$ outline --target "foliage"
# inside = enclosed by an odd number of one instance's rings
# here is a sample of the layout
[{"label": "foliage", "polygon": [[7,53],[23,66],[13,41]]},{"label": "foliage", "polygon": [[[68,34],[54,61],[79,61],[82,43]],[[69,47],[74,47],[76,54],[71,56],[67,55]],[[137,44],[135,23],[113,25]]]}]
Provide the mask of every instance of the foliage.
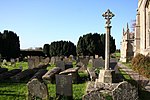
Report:
[{"label": "foliage", "polygon": [[49,48],[50,50],[49,46],[51,45],[47,44],[44,44],[43,49],[43,53],[47,56],[49,56]]},{"label": "foliage", "polygon": [[[72,42],[68,41],[56,41],[52,42],[49,46],[49,55],[47,56],[68,56],[68,58],[71,54],[72,55],[76,56],[76,47]],[[47,52],[48,54],[48,44],[44,44],[43,52],[46,54]]]},{"label": "foliage", "polygon": [[[101,34],[101,35],[97,33],[91,34],[93,33],[89,33],[89,34],[84,35],[79,38],[77,45],[77,54],[80,55],[85,56],[89,55],[90,56],[94,56],[95,54],[103,57],[104,59],[105,57],[105,34]],[[110,53],[114,53],[116,49],[115,40],[114,38],[113,40],[113,36],[112,38],[110,34]]]},{"label": "foliage", "polygon": [[3,58],[10,59],[11,58],[15,58],[19,57],[20,51],[20,45],[19,36],[17,36],[17,34],[12,31],[4,30],[4,33],[1,33],[0,31],[0,54],[1,54]]},{"label": "foliage", "polygon": [[145,56],[141,54],[137,54],[132,60],[132,69],[133,69],[143,75],[148,78],[150,78],[150,56],[146,55],[148,56]]}]

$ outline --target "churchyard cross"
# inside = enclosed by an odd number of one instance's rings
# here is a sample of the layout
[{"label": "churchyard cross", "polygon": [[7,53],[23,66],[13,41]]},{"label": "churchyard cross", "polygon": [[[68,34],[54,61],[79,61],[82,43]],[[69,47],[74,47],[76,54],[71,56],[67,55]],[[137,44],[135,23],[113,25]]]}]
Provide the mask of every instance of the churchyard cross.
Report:
[{"label": "churchyard cross", "polygon": [[111,25],[110,27],[111,21],[109,20],[113,18],[112,17],[116,16],[108,9],[102,16],[106,19],[106,28],[105,26],[106,30],[106,34],[105,47],[105,70],[109,70],[110,68],[109,69],[110,58],[109,53],[110,55],[110,49],[109,51],[110,47],[109,44],[110,42],[109,37],[110,39],[109,35],[110,37],[111,29]]}]

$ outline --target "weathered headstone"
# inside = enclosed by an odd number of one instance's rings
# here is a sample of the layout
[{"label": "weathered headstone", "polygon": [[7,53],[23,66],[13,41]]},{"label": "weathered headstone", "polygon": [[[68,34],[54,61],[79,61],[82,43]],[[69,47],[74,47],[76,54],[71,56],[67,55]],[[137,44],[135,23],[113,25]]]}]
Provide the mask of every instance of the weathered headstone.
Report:
[{"label": "weathered headstone", "polygon": [[99,58],[99,56],[97,55],[95,55],[95,58]]},{"label": "weathered headstone", "polygon": [[3,59],[3,61],[2,65],[7,65],[7,60],[5,59]]},{"label": "weathered headstone", "polygon": [[117,87],[112,91],[113,99],[114,100],[138,100],[139,99],[138,96],[138,92],[137,88],[136,88],[129,83],[125,81],[124,81],[120,83],[119,83]]},{"label": "weathered headstone", "polygon": [[65,69],[65,62],[63,61],[57,61],[56,63],[56,67],[62,68],[61,69],[63,72]]},{"label": "weathered headstone", "polygon": [[16,62],[15,63],[15,59],[10,59],[10,61],[11,65],[15,66]]},{"label": "weathered headstone", "polygon": [[38,100],[36,99],[48,100],[48,96],[49,98],[48,94],[48,90],[47,85],[43,82],[42,82],[35,78],[36,79],[33,79],[27,83],[28,91],[28,100]]},{"label": "weathered headstone", "polygon": [[86,67],[88,65],[89,59],[85,58],[80,58],[80,62],[82,62]]},{"label": "weathered headstone", "polygon": [[70,100],[74,99],[73,98],[72,82],[72,76],[70,75],[56,75],[56,94],[59,99]]},{"label": "weathered headstone", "polygon": [[47,65],[49,64],[50,60],[50,58],[48,57],[44,59],[44,64]]},{"label": "weathered headstone", "polygon": [[55,57],[51,57],[51,62],[49,63],[54,64],[56,63],[56,61]]},{"label": "weathered headstone", "polygon": [[46,74],[45,73],[48,71],[45,69],[40,69],[39,71],[38,69],[38,73],[37,71],[32,78],[29,80],[31,80],[35,78],[39,80],[42,80],[42,76]]},{"label": "weathered headstone", "polygon": [[34,64],[35,60],[36,59],[30,58],[28,58],[28,68],[31,69],[35,68],[35,62]]},{"label": "weathered headstone", "polygon": [[72,62],[68,62],[66,63],[65,64],[65,69],[72,68],[73,68],[73,66]]},{"label": "weathered headstone", "polygon": [[40,58],[38,56],[34,56],[31,58],[35,59],[34,62],[35,63],[35,67],[37,67],[38,66],[40,62]]},{"label": "weathered headstone", "polygon": [[104,60],[101,58],[95,58],[97,59],[93,59],[93,67],[96,68],[104,68]]}]

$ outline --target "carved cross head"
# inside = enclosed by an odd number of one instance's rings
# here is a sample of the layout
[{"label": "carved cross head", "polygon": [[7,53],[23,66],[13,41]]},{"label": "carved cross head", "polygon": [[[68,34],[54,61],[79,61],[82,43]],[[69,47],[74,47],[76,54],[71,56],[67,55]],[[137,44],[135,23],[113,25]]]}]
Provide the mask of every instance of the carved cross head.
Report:
[{"label": "carved cross head", "polygon": [[111,18],[115,16],[109,9],[102,15],[106,20],[106,24],[108,27],[111,23],[110,19],[113,19]]}]

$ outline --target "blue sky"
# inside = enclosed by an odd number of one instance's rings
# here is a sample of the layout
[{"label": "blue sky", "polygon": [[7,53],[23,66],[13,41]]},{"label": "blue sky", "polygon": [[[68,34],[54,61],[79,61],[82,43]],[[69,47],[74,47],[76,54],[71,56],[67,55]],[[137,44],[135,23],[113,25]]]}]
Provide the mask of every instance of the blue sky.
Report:
[{"label": "blue sky", "polygon": [[64,40],[73,42],[76,45],[80,36],[83,36],[84,34],[91,33],[101,33],[99,34],[105,33],[105,20],[102,16],[103,13],[108,9],[110,9],[115,15],[115,17],[111,20],[112,22],[112,27],[111,34],[115,39],[117,48],[120,48],[120,44],[122,36],[122,30],[124,26],[126,28],[127,21],[130,24],[136,17],[136,12],[138,1],[139,0],[1,0],[0,7],[0,32],[3,32],[3,30],[10,30],[15,32],[20,38],[20,43],[21,49],[26,49],[32,47],[43,47],[43,45],[47,43],[49,44],[54,41]]}]

